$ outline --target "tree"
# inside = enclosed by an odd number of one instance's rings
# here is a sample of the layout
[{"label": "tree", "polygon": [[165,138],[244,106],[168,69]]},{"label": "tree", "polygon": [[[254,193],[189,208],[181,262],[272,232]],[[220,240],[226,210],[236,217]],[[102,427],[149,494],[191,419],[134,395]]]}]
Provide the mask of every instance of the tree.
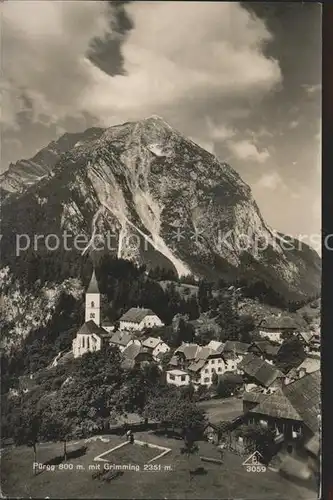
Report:
[{"label": "tree", "polygon": [[[185,430],[184,435],[184,439],[183,446],[180,451],[181,453],[186,455],[188,460],[188,464],[190,464],[190,457],[194,456],[198,453],[199,449],[199,447],[196,442],[196,434],[190,426]],[[191,468],[189,466],[189,472],[191,472]]]},{"label": "tree", "polygon": [[[34,463],[37,463],[37,445],[40,438],[40,433],[42,421],[42,413],[40,409],[35,406],[34,401],[28,401],[27,403],[22,405],[20,412],[16,413],[13,424],[13,438],[16,445],[25,445],[33,448],[34,456]],[[35,474],[36,470],[37,469],[33,468]]]},{"label": "tree", "polygon": [[158,421],[163,425],[166,430],[169,427],[181,429],[183,432],[190,427],[197,435],[201,434],[204,428],[206,422],[205,413],[192,401],[177,392],[178,391],[165,390],[162,394],[154,396],[148,400],[144,410],[144,414],[147,418],[151,418]]},{"label": "tree", "polygon": [[270,460],[274,452],[275,448],[274,440],[275,434],[273,429],[257,424],[244,424],[237,430],[237,434],[243,437],[247,441],[248,445],[249,451],[256,451],[260,453],[266,463]]},{"label": "tree", "polygon": [[212,383],[213,387],[217,388],[219,380],[219,379],[218,375],[216,371],[213,371],[212,378]]},{"label": "tree", "polygon": [[231,396],[235,394],[239,389],[241,385],[241,381],[239,379],[238,381],[238,376],[232,373],[225,373],[225,374],[219,377],[217,386],[216,391],[217,395],[222,398],[226,398]]},{"label": "tree", "polygon": [[277,357],[277,365],[280,369],[286,373],[294,367],[297,367],[306,358],[306,354],[301,340],[296,337],[292,337],[284,340],[278,352]]}]

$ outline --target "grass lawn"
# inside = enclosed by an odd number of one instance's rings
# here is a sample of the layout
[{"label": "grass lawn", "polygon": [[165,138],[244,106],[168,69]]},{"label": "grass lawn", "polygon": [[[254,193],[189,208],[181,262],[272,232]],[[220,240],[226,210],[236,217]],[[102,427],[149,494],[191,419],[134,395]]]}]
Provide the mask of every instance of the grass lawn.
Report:
[{"label": "grass lawn", "polygon": [[[33,454],[31,449],[24,447],[15,448],[2,451],[1,464],[1,482],[3,495],[11,497],[54,498],[98,498],[121,499],[131,498],[142,499],[147,498],[193,499],[216,498],[221,499],[239,498],[253,500],[288,499],[297,500],[302,499],[311,500],[317,498],[316,492],[298,486],[269,470],[263,473],[248,473],[242,465],[242,458],[226,452],[223,465],[218,465],[202,462],[198,456],[188,459],[180,453],[181,441],[158,437],[149,433],[136,433],[135,438],[150,443],[171,448],[172,452],[152,463],[161,464],[161,471],[145,471],[143,465],[153,456],[160,453],[160,450],[154,450],[136,445],[128,445],[103,457],[108,459],[110,463],[139,464],[141,471],[125,471],[124,475],[108,483],[92,478],[93,471],[89,469],[89,465],[99,464],[104,467],[104,462],[94,462],[94,458],[125,441],[117,436],[107,436],[105,442],[99,439],[85,440],[69,444],[68,451],[75,450],[83,446],[88,446],[85,454],[70,459],[67,464],[73,465],[73,470],[60,470],[59,465],[55,466],[55,471],[44,471],[34,476],[32,470]],[[37,462],[44,463],[62,454],[62,444],[40,444],[38,451]],[[213,446],[208,443],[199,443],[199,455],[219,458],[218,454]],[[190,478],[189,470],[200,466],[205,468],[205,474]],[[171,469],[164,470],[165,465]]]}]

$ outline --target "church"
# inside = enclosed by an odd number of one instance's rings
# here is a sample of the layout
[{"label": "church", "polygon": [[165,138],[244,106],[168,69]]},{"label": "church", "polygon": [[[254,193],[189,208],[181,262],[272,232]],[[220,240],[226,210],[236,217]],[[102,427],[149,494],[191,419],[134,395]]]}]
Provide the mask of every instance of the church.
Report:
[{"label": "church", "polygon": [[[132,308],[120,318],[120,332],[113,333],[115,327],[108,322],[101,323],[101,296],[96,277],[94,270],[91,279],[85,295],[85,322],[78,331],[75,338],[73,339],[72,348],[74,358],[79,357],[88,352],[94,352],[100,350],[105,343],[110,344],[118,344],[112,340],[115,335],[119,344],[119,335],[123,343],[129,336],[126,331],[131,331],[132,334],[140,332],[146,327],[163,326],[163,323],[157,315],[149,309],[137,308]],[[124,349],[133,342],[136,343],[131,337],[122,348]]]}]

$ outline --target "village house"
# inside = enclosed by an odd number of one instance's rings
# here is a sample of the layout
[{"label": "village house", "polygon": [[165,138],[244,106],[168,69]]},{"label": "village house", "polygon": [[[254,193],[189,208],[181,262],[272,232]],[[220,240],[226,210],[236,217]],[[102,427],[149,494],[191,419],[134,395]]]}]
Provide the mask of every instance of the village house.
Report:
[{"label": "village house", "polygon": [[289,334],[290,336],[294,334],[298,331],[298,326],[293,319],[287,316],[281,316],[274,316],[261,320],[258,326],[258,332],[259,336],[263,339],[267,339],[281,344],[284,336]]},{"label": "village house", "polygon": [[122,352],[128,347],[133,344],[138,345],[136,346],[141,346],[141,344],[139,340],[135,338],[133,334],[131,332],[121,331],[117,331],[113,333],[113,335],[109,337],[109,344],[118,347],[118,349]]},{"label": "village house", "polygon": [[141,367],[152,362],[153,358],[151,350],[144,347],[139,343],[132,343],[125,348],[122,352],[122,367],[126,369],[131,369],[137,366]]},{"label": "village house", "polygon": [[250,344],[237,341],[232,341],[228,340],[224,345],[222,351],[223,357],[225,361],[226,365],[226,371],[237,372],[235,373],[240,373],[238,367],[241,362],[248,351]]},{"label": "village house", "polygon": [[318,370],[320,370],[321,364],[320,356],[312,354],[313,355],[308,355],[298,367],[292,369],[287,373],[286,378],[286,383],[290,383],[294,381]]},{"label": "village house", "polygon": [[280,346],[272,343],[268,340],[263,340],[259,341],[256,341],[251,344],[248,350],[248,352],[253,354],[262,359],[267,361],[268,363],[273,364],[280,349]]},{"label": "village house", "polygon": [[300,331],[302,332],[298,332],[297,337],[301,343],[305,352],[308,354],[309,353],[312,351],[313,344],[312,341],[314,337],[314,333],[313,332],[305,331]]},{"label": "village house", "polygon": [[176,349],[169,363],[171,367],[177,368],[186,369],[191,363],[195,361],[198,352],[200,348],[198,344],[190,343],[184,343]]},{"label": "village house", "polygon": [[196,344],[183,343],[175,352],[169,363],[174,369],[181,369],[181,371],[186,372],[189,376],[188,380],[192,382],[196,388],[200,385],[211,386],[214,372],[218,375],[221,375],[225,373],[227,369],[227,364],[222,353],[207,346],[200,346]]},{"label": "village house", "polygon": [[188,373],[190,374],[191,380],[195,386],[203,385],[206,386],[210,386],[212,384],[214,372],[218,375],[222,375],[226,370],[226,364],[223,355],[214,350],[209,348],[207,347],[201,347],[198,351],[195,359],[188,367]]},{"label": "village house", "polygon": [[291,454],[306,445],[309,448],[313,447],[315,454],[317,448],[316,439],[313,437],[319,432],[320,402],[320,373],[319,370],[293,382],[287,385],[283,385],[272,394],[259,396],[257,404],[245,412],[245,419],[247,423],[258,423],[263,426],[275,429],[276,435],[276,443],[283,443],[287,452]]},{"label": "village house", "polygon": [[174,370],[170,370],[166,371],[166,380],[168,384],[174,385],[179,387],[181,386],[185,386],[189,385],[190,381],[190,377],[188,373],[186,371],[177,369],[172,369]]},{"label": "village house", "polygon": [[159,337],[156,338],[152,337],[148,337],[148,338],[142,341],[142,346],[150,350],[151,350],[152,355],[155,360],[159,360],[161,357],[160,355],[164,354],[170,350],[170,347]]},{"label": "village house", "polygon": [[110,339],[110,335],[107,331],[100,327],[92,320],[90,320],[82,325],[78,331],[72,343],[72,348],[74,359],[83,355],[88,352],[95,352],[100,350],[102,346],[109,343]]},{"label": "village house", "polygon": [[248,353],[239,365],[239,369],[242,371],[245,383],[245,391],[249,392],[253,390],[259,390],[264,393],[272,393],[279,387],[284,384],[285,375],[280,371],[266,361],[250,353]]},{"label": "village house", "polygon": [[126,312],[126,313],[122,315],[119,321],[120,323],[120,330],[130,330],[140,332],[146,328],[150,328],[164,326],[164,324],[156,314],[152,310],[139,307],[133,307]]}]

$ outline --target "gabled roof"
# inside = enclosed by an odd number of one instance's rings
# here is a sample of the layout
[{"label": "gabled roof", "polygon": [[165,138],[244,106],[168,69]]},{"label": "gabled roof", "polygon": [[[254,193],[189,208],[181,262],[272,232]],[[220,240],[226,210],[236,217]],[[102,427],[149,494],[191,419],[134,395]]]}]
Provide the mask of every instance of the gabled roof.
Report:
[{"label": "gabled roof", "polygon": [[207,347],[202,347],[200,345],[197,351],[196,358],[199,360],[205,360],[209,358],[209,356],[218,354],[212,349]]},{"label": "gabled roof", "polygon": [[158,345],[163,342],[161,339],[161,338],[148,337],[147,339],[142,342],[142,346],[154,349],[158,346],[156,345]]},{"label": "gabled roof", "polygon": [[137,359],[138,356],[143,353],[151,355],[150,350],[138,344],[133,343],[127,347],[126,347],[122,353],[122,359],[123,357],[122,366],[125,368],[133,368]]},{"label": "gabled roof", "polygon": [[243,401],[256,403],[260,403],[261,401],[267,397],[268,396],[260,392],[249,392],[245,391],[243,394]]},{"label": "gabled roof", "polygon": [[178,360],[177,356],[173,355],[171,359],[170,360],[169,365],[174,366],[178,366]]},{"label": "gabled roof", "polygon": [[133,336],[129,333],[125,331],[118,331],[114,333],[113,333],[110,339],[110,343],[113,344],[124,346],[128,346],[126,345],[132,340]]},{"label": "gabled roof", "polygon": [[99,291],[98,284],[95,273],[95,270],[93,270],[92,276],[88,287],[86,293],[97,294],[101,293]]},{"label": "gabled roof", "polygon": [[208,348],[210,348],[218,352],[222,352],[223,346],[224,348],[224,343],[215,340],[211,340],[206,346]]},{"label": "gabled roof", "polygon": [[155,313],[150,309],[134,307],[130,309],[127,312],[122,315],[119,321],[124,321],[128,322],[137,323],[139,324],[145,317],[151,315],[155,315]]},{"label": "gabled roof", "polygon": [[200,359],[194,362],[189,365],[188,370],[193,372],[197,372],[203,368],[206,364],[206,359]]},{"label": "gabled roof", "polygon": [[249,349],[253,346],[253,347],[257,347],[262,353],[268,356],[272,356],[272,357],[276,356],[280,348],[280,346],[275,345],[270,342],[271,341],[265,340],[261,340],[263,341],[256,341],[252,343]]},{"label": "gabled roof", "polygon": [[224,352],[234,352],[237,354],[243,354],[247,353],[250,344],[237,341],[233,341],[227,340],[224,346],[223,351]]},{"label": "gabled roof", "polygon": [[310,357],[305,358],[303,362],[295,369],[298,371],[303,369],[308,373],[312,373],[320,369],[321,365],[321,362],[320,357],[314,357],[308,356]]},{"label": "gabled roof", "polygon": [[281,390],[277,390],[274,394],[266,395],[257,406],[249,412],[258,414],[265,415],[276,418],[280,418],[298,421],[302,421],[303,420],[297,411],[293,406],[289,399]]},{"label": "gabled roof", "polygon": [[87,335],[91,335],[93,334],[97,335],[101,337],[109,336],[109,333],[105,330],[97,325],[93,320],[89,320],[82,325],[78,331],[77,334]]},{"label": "gabled roof", "polygon": [[306,426],[314,433],[318,432],[319,426],[318,416],[320,415],[321,408],[321,380],[320,371],[318,370],[299,379],[283,387],[283,391],[295,409],[302,418]]},{"label": "gabled roof", "polygon": [[312,332],[299,332],[299,334],[306,343],[309,343],[312,339],[314,337],[314,333]]},{"label": "gabled roof", "polygon": [[265,387],[269,387],[276,379],[280,377],[285,377],[282,373],[266,361],[261,359],[253,354],[249,353],[243,359],[239,366],[239,368],[243,370],[245,374],[249,376],[255,380],[261,385]]},{"label": "gabled roof", "polygon": [[184,354],[185,358],[188,360],[194,360],[200,347],[196,344],[184,343],[177,349],[176,348],[175,354],[180,353]]},{"label": "gabled roof", "polygon": [[123,357],[131,360],[135,360],[135,359],[141,351],[142,346],[134,343],[126,347],[122,353],[122,355]]}]

